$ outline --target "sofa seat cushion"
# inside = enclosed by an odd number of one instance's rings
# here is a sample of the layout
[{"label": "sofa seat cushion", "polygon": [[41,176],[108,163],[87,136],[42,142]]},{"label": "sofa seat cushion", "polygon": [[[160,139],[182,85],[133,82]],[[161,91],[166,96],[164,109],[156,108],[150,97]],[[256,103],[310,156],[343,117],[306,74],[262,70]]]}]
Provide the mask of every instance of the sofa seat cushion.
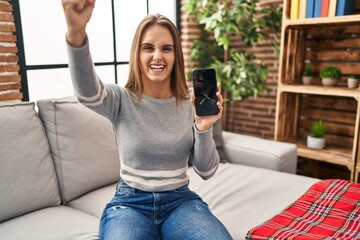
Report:
[{"label": "sofa seat cushion", "polygon": [[112,125],[109,120],[80,104],[75,97],[69,97],[67,98],[41,100],[37,102],[39,109],[39,115],[44,124],[51,148],[51,153],[53,157],[58,178],[60,193],[63,203],[66,203],[87,193],[96,189],[118,181],[120,178],[120,163],[119,156]]},{"label": "sofa seat cushion", "polygon": [[189,170],[190,184],[190,189],[198,193],[209,206],[212,211],[226,227],[234,239],[244,239],[248,230],[264,222],[280,212],[293,202],[300,196],[314,183],[319,179],[305,177],[287,173],[283,173],[266,169],[252,167],[248,166],[227,163],[220,164],[216,174],[211,178],[204,182],[192,169]]},{"label": "sofa seat cushion", "polygon": [[235,133],[223,131],[223,136],[225,144],[224,148],[227,160],[232,163],[242,164],[250,166],[265,168],[277,171],[292,173],[296,174],[297,160],[297,147],[295,144],[276,141]]},{"label": "sofa seat cushion", "polygon": [[59,205],[60,199],[54,166],[44,128],[34,108],[34,103],[21,103],[0,104],[0,192],[0,222],[7,220],[14,217],[47,207]]},{"label": "sofa seat cushion", "polygon": [[81,210],[96,217],[101,218],[104,209],[107,203],[109,203],[112,198],[114,195],[116,188],[117,182],[116,184],[112,184],[93,191],[83,196],[68,203],[67,205],[71,207],[76,209]]},{"label": "sofa seat cushion", "polygon": [[64,206],[58,206],[44,209],[30,213],[14,219],[4,222],[0,224],[0,238],[8,240],[86,240],[99,239],[98,233],[99,225],[99,219],[80,211]]}]

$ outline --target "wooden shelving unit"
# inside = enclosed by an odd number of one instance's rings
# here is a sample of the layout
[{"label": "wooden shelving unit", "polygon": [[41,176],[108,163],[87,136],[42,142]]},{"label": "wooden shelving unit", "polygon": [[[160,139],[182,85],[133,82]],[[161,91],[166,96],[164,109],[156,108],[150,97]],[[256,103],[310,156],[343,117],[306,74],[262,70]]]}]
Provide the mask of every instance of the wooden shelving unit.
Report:
[{"label": "wooden shelving unit", "polygon": [[[321,161],[346,166],[349,170],[349,181],[358,181],[360,169],[360,160],[357,165],[359,142],[360,102],[360,89],[349,89],[346,83],[347,75],[360,75],[360,14],[344,16],[328,18],[313,18],[293,20],[289,20],[290,6],[291,0],[284,0],[284,8],[282,28],[280,58],[275,127],[275,140],[295,143],[298,147],[298,156],[317,161]],[[321,119],[327,124],[329,130],[326,139],[326,147],[322,150],[313,150],[306,147],[306,139],[312,122]],[[321,69],[330,65],[339,67],[344,75],[342,79],[335,87],[326,87],[322,85],[318,76]],[[311,64],[314,70],[312,85],[304,85],[301,80],[305,64]]]}]

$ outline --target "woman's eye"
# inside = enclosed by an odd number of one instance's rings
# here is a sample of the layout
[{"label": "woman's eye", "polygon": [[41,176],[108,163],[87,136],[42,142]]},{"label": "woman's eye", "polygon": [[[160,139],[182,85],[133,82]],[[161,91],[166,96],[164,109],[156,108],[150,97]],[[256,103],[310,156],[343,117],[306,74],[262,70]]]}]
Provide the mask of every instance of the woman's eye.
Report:
[{"label": "woman's eye", "polygon": [[153,51],[154,49],[154,47],[150,46],[143,46],[143,49],[146,51]]},{"label": "woman's eye", "polygon": [[168,46],[170,47],[163,47],[163,51],[169,52],[172,51],[172,47]]}]

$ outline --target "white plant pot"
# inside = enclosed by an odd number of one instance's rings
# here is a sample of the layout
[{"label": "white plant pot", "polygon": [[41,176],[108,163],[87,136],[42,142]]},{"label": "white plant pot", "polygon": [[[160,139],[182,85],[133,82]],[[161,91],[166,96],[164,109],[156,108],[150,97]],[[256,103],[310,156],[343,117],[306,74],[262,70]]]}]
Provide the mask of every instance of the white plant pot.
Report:
[{"label": "white plant pot", "polygon": [[325,138],[316,138],[309,135],[307,138],[307,144],[308,148],[315,149],[323,149],[325,146]]},{"label": "white plant pot", "polygon": [[347,85],[348,83],[348,87],[352,89],[360,87],[359,86],[359,82],[360,80],[358,79],[352,78],[348,78]]},{"label": "white plant pot", "polygon": [[312,80],[312,76],[303,76],[302,79],[303,84],[306,85],[310,85]]},{"label": "white plant pot", "polygon": [[321,80],[323,85],[326,86],[336,86],[336,85],[338,81],[338,79],[336,78],[322,78]]}]

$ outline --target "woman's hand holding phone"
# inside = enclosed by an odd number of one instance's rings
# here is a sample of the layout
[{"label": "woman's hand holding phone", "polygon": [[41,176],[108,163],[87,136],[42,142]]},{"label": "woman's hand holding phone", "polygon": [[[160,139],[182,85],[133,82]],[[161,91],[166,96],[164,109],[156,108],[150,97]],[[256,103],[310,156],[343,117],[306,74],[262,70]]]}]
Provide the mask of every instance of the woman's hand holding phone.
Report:
[{"label": "woman's hand holding phone", "polygon": [[[217,83],[217,90],[216,94],[217,98],[217,102],[216,104],[219,110],[217,114],[213,115],[209,115],[199,116],[196,114],[195,115],[195,126],[197,130],[201,132],[204,131],[208,130],[214,123],[222,117],[223,107],[223,98],[221,94],[221,87],[220,83]],[[194,93],[191,97],[191,101],[194,105],[195,103],[195,97]]]}]

